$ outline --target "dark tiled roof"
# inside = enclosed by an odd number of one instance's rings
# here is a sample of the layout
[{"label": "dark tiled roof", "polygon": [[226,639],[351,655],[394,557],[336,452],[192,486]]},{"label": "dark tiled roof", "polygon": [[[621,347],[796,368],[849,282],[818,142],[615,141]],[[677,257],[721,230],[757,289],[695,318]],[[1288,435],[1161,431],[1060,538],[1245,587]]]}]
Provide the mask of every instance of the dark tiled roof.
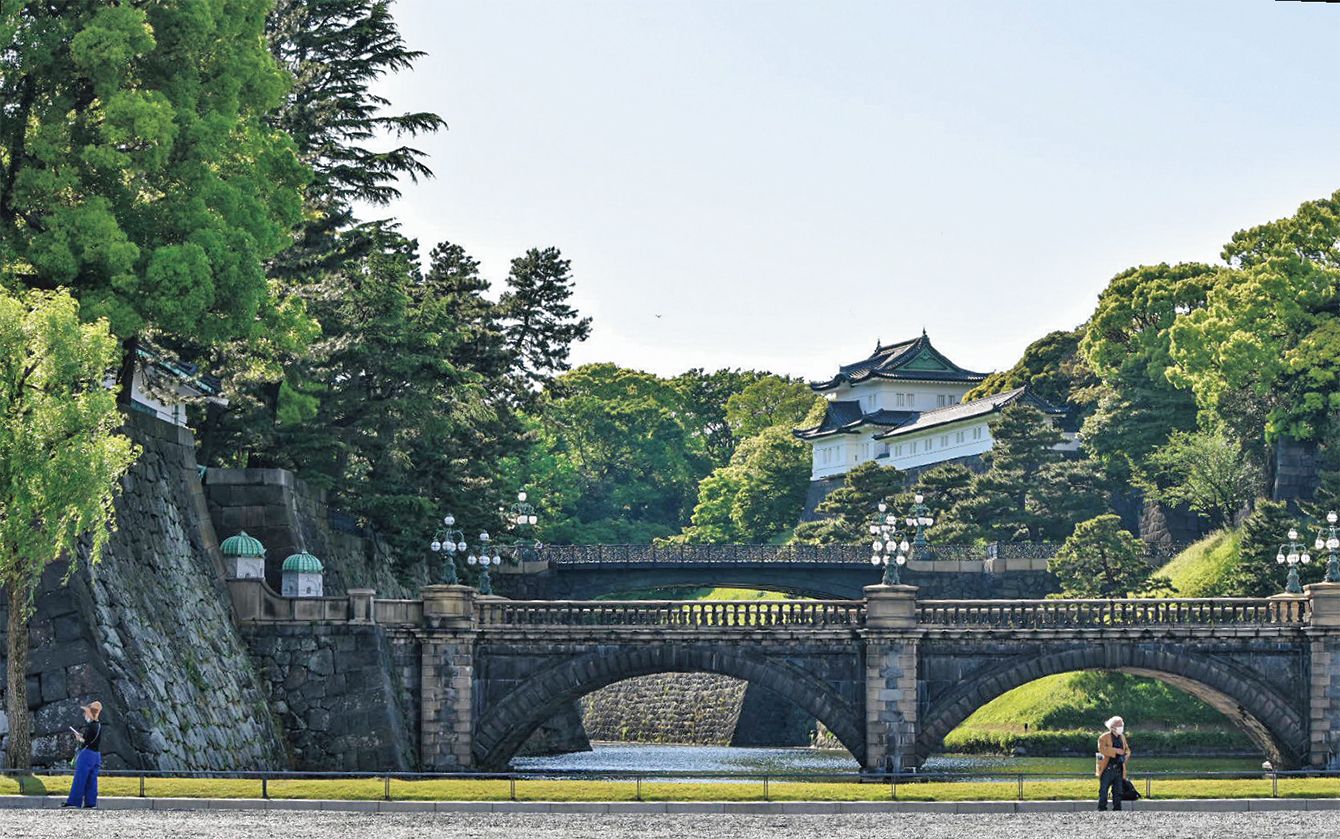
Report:
[{"label": "dark tiled roof", "polygon": [[818,426],[807,429],[796,429],[792,434],[801,439],[813,439],[839,433],[854,433],[862,426],[867,424],[892,427],[914,420],[919,414],[912,411],[898,411],[883,409],[864,414],[857,400],[836,400],[827,403],[825,416]]},{"label": "dark tiled roof", "polygon": [[921,413],[914,421],[891,429],[876,436],[876,439],[885,439],[925,430],[960,421],[972,419],[992,414],[1021,399],[1050,415],[1061,415],[1066,413],[1065,409],[1053,405],[1028,391],[1025,386],[1013,390],[942,408],[938,408]]},{"label": "dark tiled roof", "polygon": [[218,396],[223,388],[219,377],[203,373],[198,365],[184,361],[169,354],[161,348],[141,338],[138,347],[137,356],[145,362],[178,379],[182,384],[193,387],[203,395],[210,396]]},{"label": "dark tiled roof", "polygon": [[967,370],[954,364],[935,348],[924,332],[920,337],[885,346],[878,343],[872,355],[861,361],[841,366],[837,375],[828,381],[811,383],[811,388],[817,391],[831,390],[843,383],[857,383],[872,378],[925,381],[946,381],[972,383],[983,381],[987,374]]}]

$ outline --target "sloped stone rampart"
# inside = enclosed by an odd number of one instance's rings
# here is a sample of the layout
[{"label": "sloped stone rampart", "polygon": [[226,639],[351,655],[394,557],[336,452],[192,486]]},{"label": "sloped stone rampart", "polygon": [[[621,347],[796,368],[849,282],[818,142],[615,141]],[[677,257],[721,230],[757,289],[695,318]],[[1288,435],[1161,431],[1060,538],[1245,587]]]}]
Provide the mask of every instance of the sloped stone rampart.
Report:
[{"label": "sloped stone rampart", "polygon": [[[123,429],[144,451],[127,475],[116,508],[117,529],[97,567],[79,562],[66,585],[64,563],[50,567],[44,577],[32,622],[27,694],[34,721],[34,762],[39,766],[63,766],[77,745],[67,727],[81,723],[80,704],[96,698],[104,704],[106,766],[110,768],[150,768],[188,770],[285,767],[284,740],[268,708],[257,674],[232,619],[230,600],[221,580],[222,560],[200,487],[193,440],[187,430],[134,413]],[[8,734],[9,723],[0,712],[0,733]],[[0,605],[0,643],[4,637],[4,607]]]}]

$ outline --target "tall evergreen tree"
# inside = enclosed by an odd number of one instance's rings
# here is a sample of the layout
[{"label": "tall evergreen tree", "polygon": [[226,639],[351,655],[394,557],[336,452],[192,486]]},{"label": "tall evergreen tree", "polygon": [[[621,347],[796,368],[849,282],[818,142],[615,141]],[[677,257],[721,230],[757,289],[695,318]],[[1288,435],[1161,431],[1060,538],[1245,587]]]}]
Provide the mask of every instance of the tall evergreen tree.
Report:
[{"label": "tall evergreen tree", "polygon": [[570,302],[572,283],[569,260],[564,259],[557,248],[532,249],[512,261],[507,290],[500,298],[498,305],[509,347],[516,360],[519,393],[533,393],[560,373],[571,369],[568,360],[572,344],[586,339],[590,334],[591,318],[580,316]]},{"label": "tall evergreen tree", "polygon": [[[362,225],[354,215],[355,203],[384,204],[399,196],[398,180],[431,177],[423,151],[402,144],[380,149],[388,135],[398,138],[432,133],[446,126],[439,116],[428,112],[388,113],[390,102],[372,93],[371,86],[386,75],[410,69],[423,53],[406,48],[387,0],[276,0],[264,25],[271,54],[293,79],[286,93],[265,118],[293,138],[299,156],[311,169],[311,179],[304,193],[305,206],[287,247],[271,259],[267,268],[274,286],[299,298],[273,317],[258,340],[222,344],[212,362],[228,390],[228,406],[211,405],[200,427],[202,458],[207,463],[229,458],[244,464],[290,467],[300,465],[278,446],[279,425],[314,420],[320,383],[308,378],[308,354],[316,335],[306,327],[306,306],[329,294],[327,283],[339,284],[344,271],[384,245],[380,224]],[[328,339],[334,337],[330,323],[322,325]]]},{"label": "tall evergreen tree", "polygon": [[354,224],[353,205],[360,202],[383,206],[399,196],[398,181],[432,177],[424,151],[405,145],[377,148],[385,136],[410,137],[432,133],[447,127],[442,118],[431,112],[388,113],[389,100],[372,92],[371,86],[386,75],[409,70],[425,53],[407,48],[392,13],[390,0],[276,0],[266,22],[270,50],[294,80],[282,105],[270,116],[270,122],[290,135],[315,175],[307,190],[307,210],[298,241],[277,259],[273,269],[279,276],[311,278],[318,269],[333,266],[350,257],[349,249],[371,245],[366,238],[344,239],[340,234]]}]

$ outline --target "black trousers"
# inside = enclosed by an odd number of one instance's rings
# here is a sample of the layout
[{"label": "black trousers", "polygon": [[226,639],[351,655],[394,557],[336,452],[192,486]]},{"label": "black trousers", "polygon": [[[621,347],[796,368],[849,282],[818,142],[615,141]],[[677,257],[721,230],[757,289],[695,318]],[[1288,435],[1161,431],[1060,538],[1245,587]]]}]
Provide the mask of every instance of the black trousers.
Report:
[{"label": "black trousers", "polygon": [[1123,778],[1122,765],[1111,761],[1101,775],[1099,781],[1098,808],[1105,811],[1108,807],[1109,791],[1114,811],[1122,809]]}]

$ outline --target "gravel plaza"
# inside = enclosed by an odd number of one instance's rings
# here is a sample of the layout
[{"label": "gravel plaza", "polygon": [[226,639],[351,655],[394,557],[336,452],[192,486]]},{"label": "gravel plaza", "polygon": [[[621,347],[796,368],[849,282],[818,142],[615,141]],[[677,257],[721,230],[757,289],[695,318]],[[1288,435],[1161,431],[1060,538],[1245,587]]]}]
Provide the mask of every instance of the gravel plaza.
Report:
[{"label": "gravel plaza", "polygon": [[380,839],[419,839],[466,836],[476,839],[508,839],[520,835],[543,839],[606,839],[636,835],[644,839],[713,835],[725,829],[736,839],[784,839],[822,835],[830,839],[869,839],[873,837],[917,837],[921,839],[959,839],[969,832],[988,828],[996,839],[1045,839],[1133,832],[1144,839],[1228,839],[1274,835],[1340,836],[1333,812],[1174,812],[970,814],[756,815],[716,814],[592,815],[439,813],[435,814],[379,814],[346,812],[174,811],[127,811],[75,812],[55,810],[0,810],[0,835],[25,839],[64,839],[73,833],[118,839],[133,837],[223,839],[282,836],[288,839],[322,839],[334,835],[376,836]]}]

